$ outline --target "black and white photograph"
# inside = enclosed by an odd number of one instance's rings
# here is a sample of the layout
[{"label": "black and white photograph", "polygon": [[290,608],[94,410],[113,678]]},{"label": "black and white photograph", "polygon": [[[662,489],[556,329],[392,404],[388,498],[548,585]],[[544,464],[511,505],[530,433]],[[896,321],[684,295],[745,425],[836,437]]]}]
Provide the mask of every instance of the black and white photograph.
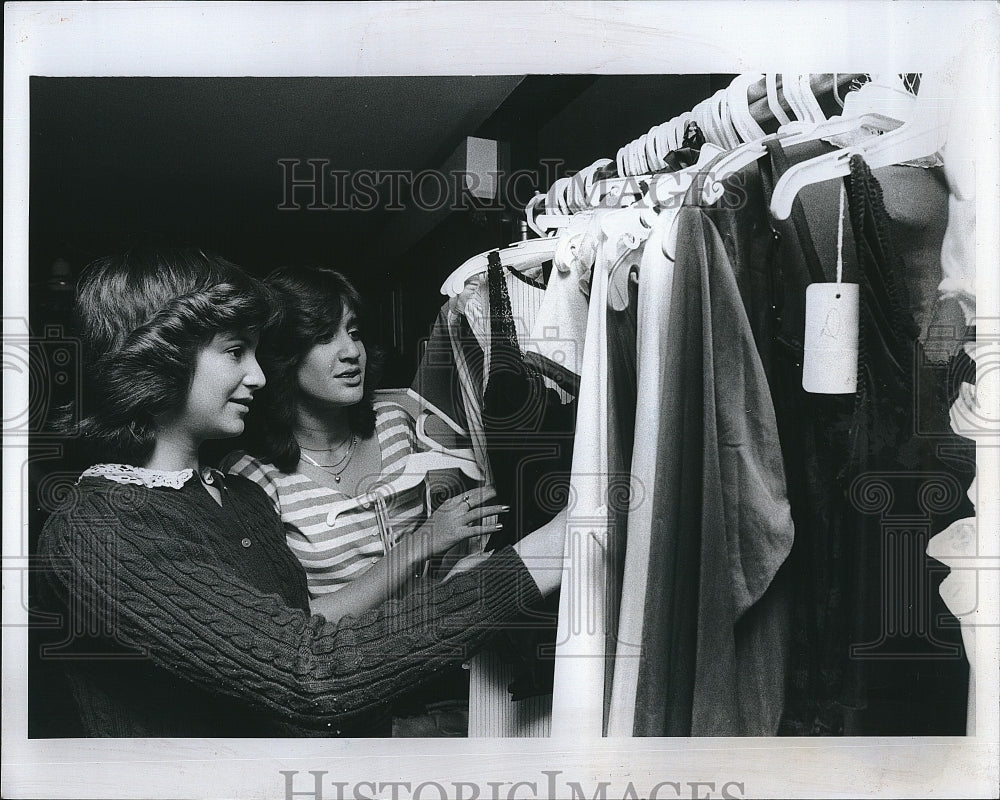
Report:
[{"label": "black and white photograph", "polygon": [[7,3],[4,14],[3,798],[532,799],[1000,796],[1000,450],[1000,13],[994,2],[639,2]]}]

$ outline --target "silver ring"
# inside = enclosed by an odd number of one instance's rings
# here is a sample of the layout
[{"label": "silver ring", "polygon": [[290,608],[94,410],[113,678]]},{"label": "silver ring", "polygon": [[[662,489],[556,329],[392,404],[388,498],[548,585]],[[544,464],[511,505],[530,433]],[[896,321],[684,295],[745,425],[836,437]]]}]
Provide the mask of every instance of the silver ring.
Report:
[{"label": "silver ring", "polygon": [[462,502],[466,504],[470,512],[473,508],[468,496],[466,496],[462,498]]}]

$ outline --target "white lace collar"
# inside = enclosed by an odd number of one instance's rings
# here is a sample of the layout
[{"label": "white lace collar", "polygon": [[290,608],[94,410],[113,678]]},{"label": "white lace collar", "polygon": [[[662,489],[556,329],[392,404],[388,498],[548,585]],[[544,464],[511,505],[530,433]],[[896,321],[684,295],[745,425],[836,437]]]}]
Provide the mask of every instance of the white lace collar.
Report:
[{"label": "white lace collar", "polygon": [[[126,464],[116,464],[102,463],[90,467],[82,473],[81,478],[88,477],[102,477],[118,483],[141,485],[149,488],[166,487],[180,489],[196,472],[190,468],[178,471],[169,471],[149,469]],[[202,471],[202,480],[207,483],[212,483],[218,471],[205,467]]]}]

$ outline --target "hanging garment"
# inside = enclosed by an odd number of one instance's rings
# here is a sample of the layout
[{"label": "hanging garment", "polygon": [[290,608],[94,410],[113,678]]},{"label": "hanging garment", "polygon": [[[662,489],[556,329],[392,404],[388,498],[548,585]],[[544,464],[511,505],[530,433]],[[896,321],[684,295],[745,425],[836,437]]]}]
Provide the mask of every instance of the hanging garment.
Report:
[{"label": "hanging garment", "polygon": [[[629,297],[629,305],[636,315],[634,397],[634,427],[637,420],[641,435],[631,448],[630,476],[634,480],[626,517],[626,544],[621,581],[623,589],[621,594],[611,695],[608,704],[608,735],[615,737],[633,736],[636,698],[639,677],[646,587],[650,569],[650,546],[653,524],[652,476],[656,474],[659,454],[656,447],[659,435],[663,350],[669,346],[669,303],[673,278],[673,262],[663,256],[663,239],[676,214],[663,210],[657,219],[644,247],[639,267],[639,279],[634,298]],[[622,351],[614,360],[624,359],[627,355]],[[615,382],[614,392],[625,391]],[[615,520],[616,529],[621,523],[620,517]]]},{"label": "hanging garment", "polygon": [[[557,391],[547,388],[540,372],[527,364],[520,349],[503,268],[493,253],[488,275],[491,336],[489,368],[482,413],[489,461],[497,495],[494,502],[510,505],[503,531],[493,534],[485,546],[491,550],[513,542],[550,521],[568,502],[576,402],[563,403]],[[514,700],[551,693],[552,657],[558,596],[549,599],[533,618],[534,626],[507,638],[508,655],[520,666],[509,687]]]},{"label": "hanging garment", "polygon": [[[985,408],[975,384],[977,354],[989,344],[978,345],[973,328],[976,311],[976,161],[972,156],[991,134],[988,126],[977,125],[976,115],[988,116],[991,112],[989,105],[979,104],[973,109],[959,107],[952,109],[943,166],[949,186],[948,221],[941,248],[941,279],[933,329],[938,335],[925,342],[930,360],[950,366],[960,385],[950,412],[950,428],[957,434],[989,447],[995,426],[983,423],[996,420],[996,410]],[[988,559],[998,554],[997,538],[979,532],[979,507],[975,507],[976,514],[957,521],[929,541],[926,553],[951,569],[938,590],[949,610],[960,621],[963,645],[969,665],[966,735],[977,734],[976,706],[983,659],[977,648],[977,629],[986,620],[997,619],[1000,602],[996,585],[981,580],[982,570],[991,570]],[[966,65],[960,82],[981,86],[982,96],[997,96],[997,58],[995,53],[985,64]],[[977,505],[977,479],[970,485],[967,496],[972,504]],[[948,334],[962,330],[965,335]]]},{"label": "hanging garment", "polygon": [[[927,555],[949,567],[949,573],[942,579],[938,591],[948,610],[960,621],[962,642],[969,667],[969,685],[966,703],[966,735],[976,735],[977,671],[976,628],[986,620],[996,618],[997,596],[995,588],[984,587],[979,578],[979,570],[990,569],[989,562],[995,560],[996,545],[982,544],[979,537],[979,527],[976,515],[953,521],[947,528],[931,538],[927,545]],[[951,409],[951,427],[956,434],[972,440],[986,440],[993,434],[983,426],[982,421],[990,418],[990,412],[979,404],[975,385],[964,381]],[[971,505],[975,506],[977,500],[977,480],[973,479],[966,494]]]},{"label": "hanging garment", "polygon": [[461,396],[461,406],[473,447],[477,463],[484,475],[486,484],[493,484],[486,450],[486,443],[481,414],[483,393],[483,383],[485,354],[462,311],[454,299],[447,304],[447,330],[456,367],[458,388]]},{"label": "hanging garment", "polygon": [[433,325],[411,385],[412,390],[425,401],[441,411],[467,431],[468,425],[456,358],[452,347],[448,319],[449,305],[445,304],[441,309]]},{"label": "hanging garment", "polygon": [[[531,350],[534,365],[538,367],[545,384],[557,391],[565,403],[575,395],[563,386],[573,387],[575,380],[570,373],[578,369],[571,350],[561,338],[562,332],[571,335],[577,330],[568,328],[579,314],[579,307],[566,292],[557,290],[564,282],[558,281],[551,288],[542,281],[550,275],[552,264],[542,265],[538,279],[521,274],[517,269],[503,269],[502,278],[507,290],[509,313],[515,337],[522,352]],[[491,320],[490,287],[485,273],[472,276],[460,296],[451,300],[448,304],[464,317],[469,329],[479,343],[483,356],[483,383],[478,393],[484,392],[489,370],[491,347]],[[487,261],[502,263],[502,251],[497,250],[487,254]]]},{"label": "hanging garment", "polygon": [[[606,650],[610,657],[606,665],[604,707],[609,727],[611,711],[614,707],[612,694],[614,678],[617,667],[618,631],[624,585],[628,518],[635,501],[643,499],[641,480],[631,472],[636,419],[637,393],[636,360],[638,313],[638,290],[641,262],[648,239],[616,268],[622,273],[623,292],[615,296],[609,295],[607,310],[608,376],[608,496],[608,546],[607,555],[608,577]],[[643,436],[649,434],[643,424]]]},{"label": "hanging garment", "polygon": [[[576,376],[580,375],[588,314],[587,296],[578,279],[580,269],[574,266],[578,249],[593,218],[592,214],[582,213],[574,216],[566,230],[562,233],[542,300],[535,317],[527,341],[523,343],[526,356],[537,356],[559,365]],[[578,391],[578,382],[567,391],[575,397]]]},{"label": "hanging garment", "polygon": [[[843,710],[840,704],[848,643],[847,627],[851,601],[844,583],[848,571],[843,542],[847,531],[856,520],[837,477],[848,458],[846,434],[850,424],[851,396],[808,394],[801,389],[806,287],[811,283],[827,282],[827,274],[816,254],[809,221],[824,240],[822,252],[836,254],[835,225],[838,201],[835,188],[821,204],[816,187],[807,187],[811,194],[800,194],[787,221],[775,224],[775,233],[761,231],[761,236],[774,241],[775,249],[765,267],[774,278],[770,286],[759,286],[752,299],[753,306],[774,309],[757,342],[770,383],[785,466],[786,483],[796,534],[787,569],[792,586],[792,655],[782,734],[830,735],[843,732]],[[769,156],[759,164],[762,176],[771,173],[776,181],[788,166],[780,145],[769,143]],[[856,273],[852,232],[845,224],[843,248],[845,281],[853,281]],[[795,148],[796,157],[803,160],[833,149],[817,141]],[[774,182],[763,181],[768,191],[753,204],[767,208]],[[818,210],[807,220],[804,207]]]},{"label": "hanging garment", "polygon": [[503,531],[492,535],[487,544],[488,550],[511,543],[522,536],[543,526],[565,507],[568,497],[576,408],[575,402],[563,403],[555,391],[546,388],[541,375],[524,360],[516,335],[509,297],[502,269],[497,259],[489,268],[491,339],[491,356],[482,414],[488,454],[497,494],[496,502],[512,506]]},{"label": "hanging garment", "polygon": [[578,405],[564,564],[564,575],[560,599],[553,700],[553,736],[589,739],[602,736],[606,723],[604,698],[610,673],[605,670],[610,656],[607,639],[608,599],[620,592],[608,563],[608,390],[607,299],[609,278],[614,269],[626,259],[639,259],[634,252],[642,240],[622,232],[634,228],[634,209],[610,210],[600,213],[599,244],[592,270],[589,311]]},{"label": "hanging garment", "polygon": [[[859,383],[852,423],[852,461],[858,476],[851,485],[857,505],[865,512],[852,573],[858,595],[866,603],[853,618],[851,654],[866,667],[856,685],[856,699],[867,704],[855,722],[861,732],[894,734],[907,730],[928,734],[936,726],[964,729],[961,706],[953,701],[956,687],[966,693],[967,670],[956,629],[943,630],[939,623],[946,612],[931,584],[940,580],[940,570],[924,556],[931,534],[969,512],[962,488],[971,480],[973,459],[969,446],[945,428],[949,403],[929,372],[924,371],[919,321],[926,306],[920,295],[934,292],[937,269],[920,263],[912,246],[896,247],[897,236],[884,205],[882,188],[861,157],[852,157],[848,191],[852,224],[861,273],[862,334],[859,347]],[[899,578],[904,582],[886,603],[875,593]],[[912,697],[929,689],[941,689],[927,706],[912,703]],[[937,421],[932,431],[947,440],[948,455],[920,424]],[[889,489],[890,497],[876,500],[871,497],[872,488]],[[900,653],[913,657],[908,662],[886,657]],[[886,184],[904,168],[897,168],[885,178]],[[887,730],[887,716],[896,724]],[[870,546],[878,541],[881,553]],[[906,241],[908,228],[898,240]],[[914,395],[921,407],[914,410]],[[922,516],[924,525],[913,525]]]},{"label": "hanging garment", "polygon": [[[497,435],[503,441],[505,434],[498,428],[493,430],[491,455],[484,412],[487,384],[492,368],[512,379],[509,384],[502,377],[495,382],[490,395],[490,407],[498,410],[502,425],[511,423],[502,407],[509,402],[520,408],[525,400],[516,396],[519,390],[551,397],[573,387],[577,377],[555,362],[534,352],[525,356],[535,369],[529,368],[507,350],[494,357],[490,334],[492,311],[489,283],[481,276],[467,282],[466,292],[448,303],[447,322],[461,403],[479,464],[491,486],[500,482],[497,501],[513,505],[505,523],[512,539],[531,529],[513,502],[519,496],[535,500],[531,491],[518,491],[518,475],[504,463],[504,446],[510,455],[512,436],[498,446]],[[539,642],[528,635],[519,635],[488,646],[469,662],[469,737],[547,736],[550,728],[551,706],[551,664],[534,657]],[[508,342],[525,338],[544,296],[539,287],[513,288],[518,301],[516,316],[508,301],[506,308]],[[549,610],[541,609],[532,624],[541,625],[558,599],[548,599]],[[502,274],[496,281],[509,291],[518,278]],[[547,508],[558,501],[558,485],[552,485],[555,493],[542,504]],[[530,518],[540,510],[529,502],[522,505]],[[505,466],[501,473],[495,473],[491,464],[496,459]],[[548,414],[558,414],[558,397]],[[545,382],[540,387],[536,377],[528,378],[529,373]]]},{"label": "hanging garment", "polygon": [[[670,297],[672,289],[677,215],[689,186],[700,176],[694,173],[678,173],[669,193],[657,191],[660,207],[642,251],[637,282],[629,280],[626,292],[615,291],[615,280],[609,292],[609,465],[612,477],[609,496],[610,528],[614,540],[609,561],[621,592],[610,599],[620,601],[620,610],[609,619],[609,641],[615,655],[606,704],[609,736],[633,736],[635,725],[636,697],[641,666],[645,596],[650,567],[650,545],[653,533],[652,477],[657,473],[659,461],[674,457],[673,453],[657,452],[659,433],[664,351],[670,344]],[[626,495],[622,490],[625,483],[620,469],[627,470],[630,486]],[[633,430],[642,432],[633,444]],[[707,144],[717,157],[722,151]]]},{"label": "hanging garment", "polygon": [[[931,509],[920,503],[920,487],[941,480],[955,505],[969,466],[946,431],[947,399],[940,390],[940,375],[915,366],[922,358],[916,341],[921,305],[911,287],[927,288],[911,270],[926,270],[923,259],[902,262],[892,244],[899,230],[868,175],[850,193],[852,222],[843,232],[844,280],[861,283],[859,395],[812,395],[801,390],[805,286],[835,279],[838,185],[816,184],[800,194],[787,221],[774,223],[778,239],[770,266],[775,278],[769,300],[775,311],[772,340],[757,340],[769,372],[797,537],[787,567],[794,585],[793,659],[783,734],[898,733],[951,732],[957,723],[942,698],[964,690],[956,639],[923,592],[907,601],[930,634],[878,632],[882,620],[899,629],[901,589],[882,597],[883,585],[934,586],[935,568],[921,556],[927,533],[949,523],[957,509],[946,505]],[[943,215],[943,199],[936,207],[925,200],[941,189],[935,171],[893,166],[878,172],[901,186],[890,193],[895,203],[923,198],[893,212],[912,227],[919,208],[926,214]],[[823,143],[806,143],[786,153],[777,141],[766,143],[775,181],[794,162],[829,151]],[[938,444],[957,453],[948,464],[938,457]],[[876,502],[883,490],[894,498],[891,507]],[[906,700],[906,692],[920,692],[921,704]],[[905,567],[905,578],[882,571]],[[925,422],[933,435],[918,435]]]},{"label": "hanging garment", "polygon": [[[713,223],[698,208],[685,206],[678,212],[676,256],[670,311],[669,346],[664,351],[658,452],[673,455],[661,460],[653,485],[653,518],[634,729],[635,735],[766,735],[776,733],[782,709],[787,628],[787,594],[776,576],[792,545],[792,528],[770,394],[726,249]],[[699,196],[696,188],[688,194],[688,202]]]}]

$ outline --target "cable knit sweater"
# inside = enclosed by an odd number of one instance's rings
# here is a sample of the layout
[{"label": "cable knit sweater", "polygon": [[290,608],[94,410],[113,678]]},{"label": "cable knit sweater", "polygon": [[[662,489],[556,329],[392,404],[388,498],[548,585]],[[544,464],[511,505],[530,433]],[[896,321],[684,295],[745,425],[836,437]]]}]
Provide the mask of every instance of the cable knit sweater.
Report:
[{"label": "cable knit sweater", "polygon": [[287,548],[283,528],[267,495],[250,480],[216,473],[223,497],[221,507],[194,478],[170,486],[152,486],[84,475],[62,509],[48,520],[40,536],[39,554],[44,560],[43,591],[64,617],[68,638],[46,656],[64,659],[85,728],[91,736],[188,736],[371,735],[371,721],[387,701],[467,657],[496,631],[542,598],[530,574],[512,548],[497,552],[483,565],[444,584],[427,582],[407,597],[333,624],[309,613],[305,577],[299,562]]}]

